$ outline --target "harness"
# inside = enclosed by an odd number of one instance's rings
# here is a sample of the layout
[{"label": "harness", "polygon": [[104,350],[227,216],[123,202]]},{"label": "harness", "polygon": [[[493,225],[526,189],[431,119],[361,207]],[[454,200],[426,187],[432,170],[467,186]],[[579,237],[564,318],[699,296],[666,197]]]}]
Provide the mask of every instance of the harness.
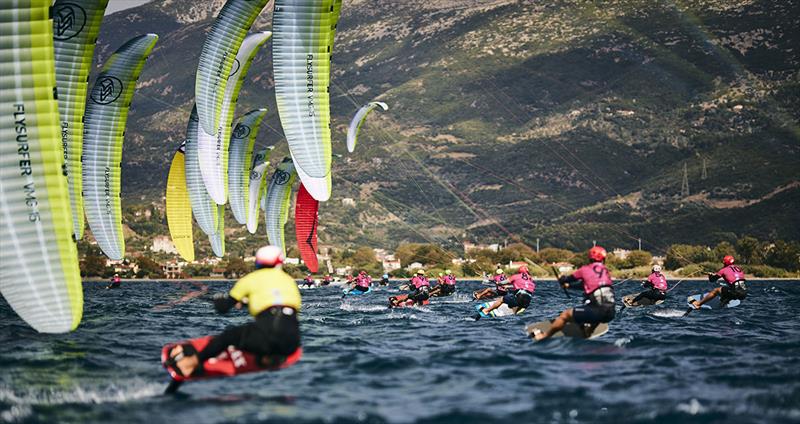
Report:
[{"label": "harness", "polygon": [[596,289],[590,294],[586,297],[588,302],[597,306],[601,306],[605,307],[609,306],[613,306],[615,302],[613,288],[610,286],[601,286]]}]

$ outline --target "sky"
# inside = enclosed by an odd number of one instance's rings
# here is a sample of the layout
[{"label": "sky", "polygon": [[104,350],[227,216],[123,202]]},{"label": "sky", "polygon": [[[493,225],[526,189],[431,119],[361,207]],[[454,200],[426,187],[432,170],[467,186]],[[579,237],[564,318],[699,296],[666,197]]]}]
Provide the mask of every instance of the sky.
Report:
[{"label": "sky", "polygon": [[116,12],[130,8],[135,7],[148,2],[152,0],[110,0],[106,10],[105,15],[109,15]]}]

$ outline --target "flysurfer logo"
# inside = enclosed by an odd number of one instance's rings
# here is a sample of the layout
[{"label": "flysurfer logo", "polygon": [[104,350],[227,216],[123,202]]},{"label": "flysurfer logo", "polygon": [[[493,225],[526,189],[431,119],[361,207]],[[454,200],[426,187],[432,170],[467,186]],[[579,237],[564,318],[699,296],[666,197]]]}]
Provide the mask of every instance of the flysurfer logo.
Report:
[{"label": "flysurfer logo", "polygon": [[290,174],[289,173],[279,169],[274,172],[273,181],[276,185],[284,185],[288,182],[290,178]]},{"label": "flysurfer logo", "polygon": [[261,173],[255,170],[252,170],[250,174],[250,180],[259,180],[261,177]]},{"label": "flysurfer logo", "polygon": [[53,17],[54,21],[54,39],[61,41],[68,40],[80,34],[85,26],[86,22],[86,14],[84,9],[77,5],[72,3],[63,3],[56,6]]},{"label": "flysurfer logo", "polygon": [[306,63],[306,78],[307,80],[306,84],[307,90],[307,113],[309,117],[315,116],[314,93],[314,54],[307,54]]},{"label": "flysurfer logo", "polygon": [[123,84],[118,78],[111,76],[103,76],[97,81],[93,90],[92,89],[91,97],[92,101],[98,104],[104,105],[112,103],[119,98],[123,90]]},{"label": "flysurfer logo", "polygon": [[249,136],[250,132],[251,131],[249,126],[239,123],[234,129],[232,134],[234,138],[243,139]]},{"label": "flysurfer logo", "polygon": [[231,71],[228,77],[229,79],[236,74],[239,70],[241,65],[238,59],[234,59],[234,61],[232,65]]}]

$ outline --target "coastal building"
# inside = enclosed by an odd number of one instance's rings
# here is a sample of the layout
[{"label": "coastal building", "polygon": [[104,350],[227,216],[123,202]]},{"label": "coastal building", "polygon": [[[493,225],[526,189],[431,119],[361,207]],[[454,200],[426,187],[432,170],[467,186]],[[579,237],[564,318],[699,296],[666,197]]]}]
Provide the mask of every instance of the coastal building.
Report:
[{"label": "coastal building", "polygon": [[381,262],[384,272],[386,272],[398,269],[402,267],[400,260],[393,255],[386,255]]},{"label": "coastal building", "polygon": [[556,262],[556,263],[549,264],[556,268],[560,274],[562,274],[571,273],[574,269],[574,265],[568,262]]},{"label": "coastal building", "polygon": [[405,269],[409,271],[413,271],[414,270],[423,268],[423,264],[418,262],[414,262],[405,268]]},{"label": "coastal building", "polygon": [[187,264],[186,262],[174,260],[170,260],[160,265],[166,279],[178,279],[183,278],[183,269]]},{"label": "coastal building", "polygon": [[106,259],[106,266],[114,269],[114,273],[121,274],[136,274],[139,269],[138,264],[127,259],[117,260]]},{"label": "coastal building", "polygon": [[465,253],[466,254],[471,251],[478,250],[490,250],[497,253],[500,249],[500,245],[496,243],[492,244],[476,244],[469,241],[464,241],[462,245]]},{"label": "coastal building", "polygon": [[161,235],[154,237],[152,242],[151,251],[156,252],[162,252],[170,254],[177,254],[178,252],[170,237]]}]

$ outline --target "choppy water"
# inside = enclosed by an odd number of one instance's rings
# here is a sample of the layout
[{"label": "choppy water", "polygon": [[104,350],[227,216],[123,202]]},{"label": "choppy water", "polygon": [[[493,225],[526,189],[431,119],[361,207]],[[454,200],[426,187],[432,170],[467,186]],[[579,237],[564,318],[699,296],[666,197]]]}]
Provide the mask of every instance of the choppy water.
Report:
[{"label": "choppy water", "polygon": [[[710,287],[707,283],[683,282],[660,307],[624,311],[605,336],[591,341],[557,340],[534,344],[523,335],[524,324],[551,318],[561,310],[578,302],[575,295],[568,301],[553,283],[540,283],[532,307],[523,316],[475,321],[465,319],[474,309],[466,294],[479,284],[462,284],[455,298],[437,299],[428,307],[389,311],[384,307],[388,296],[397,292],[383,287],[367,295],[342,301],[337,287],[303,291],[302,327],[305,356],[297,366],[275,373],[255,373],[234,378],[185,384],[177,397],[161,395],[168,378],[159,363],[160,348],[167,342],[219,332],[226,326],[250,319],[243,315],[218,316],[200,295],[204,283],[129,283],[119,290],[104,290],[100,284],[85,284],[85,318],[77,331],[67,335],[38,335],[18,319],[3,300],[0,306],[0,421],[45,422],[295,422],[510,422],[585,423],[608,422],[720,422],[800,422],[800,283],[763,281],[750,283],[750,296],[741,307],[724,311],[696,312],[682,319],[684,297]],[[226,291],[230,283],[208,283],[208,292]],[[618,287],[618,298],[637,289],[633,283]]]}]

